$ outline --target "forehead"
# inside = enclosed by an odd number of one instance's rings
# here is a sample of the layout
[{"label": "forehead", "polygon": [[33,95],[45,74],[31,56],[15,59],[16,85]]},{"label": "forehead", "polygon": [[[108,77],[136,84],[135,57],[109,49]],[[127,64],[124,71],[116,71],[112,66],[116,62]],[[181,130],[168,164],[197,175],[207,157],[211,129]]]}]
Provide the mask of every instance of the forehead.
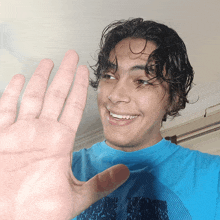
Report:
[{"label": "forehead", "polygon": [[137,61],[141,61],[144,63],[146,63],[150,54],[156,49],[156,45],[153,42],[149,41],[145,42],[147,41],[145,39],[141,39],[127,38],[119,42],[111,52],[109,57],[110,61],[114,61],[117,56],[117,60],[121,61],[129,59],[132,60]]}]

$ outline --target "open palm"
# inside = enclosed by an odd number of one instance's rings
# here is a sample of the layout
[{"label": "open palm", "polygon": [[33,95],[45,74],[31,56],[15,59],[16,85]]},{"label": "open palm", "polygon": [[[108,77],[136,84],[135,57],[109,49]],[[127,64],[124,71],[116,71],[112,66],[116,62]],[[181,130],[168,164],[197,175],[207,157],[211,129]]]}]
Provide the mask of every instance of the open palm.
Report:
[{"label": "open palm", "polygon": [[[76,73],[74,85],[72,91],[66,99],[72,84],[78,61],[78,56],[75,51],[69,50],[66,54],[57,73],[47,91],[46,90],[49,77],[53,67],[53,62],[48,59],[42,60],[39,65],[28,84],[23,96],[17,120],[15,122],[17,110],[17,102],[25,81],[24,76],[19,74],[14,76],[0,99],[0,212],[0,220],[31,220],[39,219],[44,220],[48,219],[59,220],[70,219],[76,216],[95,202],[113,191],[126,181],[129,175],[129,171],[127,167],[123,165],[118,165],[110,168],[94,177],[87,182],[78,181],[73,175],[71,170],[72,154],[75,136],[86,104],[87,90],[89,84],[88,79],[89,72],[85,66],[79,66]],[[64,110],[63,108],[65,101],[66,103]]]}]

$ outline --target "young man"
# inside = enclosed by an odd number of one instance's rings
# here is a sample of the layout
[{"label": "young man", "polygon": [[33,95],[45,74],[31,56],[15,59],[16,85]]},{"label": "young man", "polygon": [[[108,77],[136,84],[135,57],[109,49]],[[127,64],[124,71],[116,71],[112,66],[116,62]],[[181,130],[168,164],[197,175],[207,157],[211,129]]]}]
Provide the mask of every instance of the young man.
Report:
[{"label": "young man", "polygon": [[[130,21],[120,22],[107,28],[103,38],[103,43],[95,73],[97,77],[97,81],[91,81],[91,85],[98,89],[98,104],[106,140],[91,147],[72,154],[75,135],[81,119],[86,100],[86,93],[88,85],[88,69],[84,66],[79,66],[77,71],[73,88],[67,100],[67,96],[72,83],[78,60],[77,54],[70,50],[66,54],[57,73],[47,91],[47,84],[53,65],[51,60],[45,59],[41,61],[27,86],[23,96],[18,116],[16,121],[17,101],[24,84],[24,76],[19,74],[14,76],[0,99],[0,220],[31,220],[104,219],[188,219],[198,220],[205,219],[220,219],[219,184],[220,157],[189,150],[171,143],[161,137],[160,128],[162,121],[166,120],[167,115],[176,115],[180,109],[184,108],[187,101],[187,96],[193,77],[193,72],[188,60],[184,44],[175,31],[163,25],[140,19],[135,19]],[[62,110],[65,100],[66,104],[63,113]]]},{"label": "young man", "polygon": [[166,120],[167,115],[173,116],[177,115],[179,110],[185,108],[187,97],[193,78],[193,70],[189,62],[185,46],[183,42],[176,32],[164,25],[151,21],[143,21],[143,19],[135,19],[126,21],[119,21],[108,26],[103,33],[98,61],[94,69],[97,80],[90,80],[91,84],[94,88],[98,88],[98,104],[100,116],[102,121],[105,138],[103,142],[95,144],[91,148],[81,150],[73,153],[73,175],[81,181],[86,181],[101,172],[114,165],[124,164],[130,169],[130,177],[123,185],[106,197],[98,201],[74,219],[81,220],[87,219],[130,220],[138,219],[143,220],[147,219],[174,220],[183,219],[187,220],[220,219],[219,186],[220,157],[206,154],[196,151],[192,151],[171,143],[162,138],[160,131],[162,121]]}]

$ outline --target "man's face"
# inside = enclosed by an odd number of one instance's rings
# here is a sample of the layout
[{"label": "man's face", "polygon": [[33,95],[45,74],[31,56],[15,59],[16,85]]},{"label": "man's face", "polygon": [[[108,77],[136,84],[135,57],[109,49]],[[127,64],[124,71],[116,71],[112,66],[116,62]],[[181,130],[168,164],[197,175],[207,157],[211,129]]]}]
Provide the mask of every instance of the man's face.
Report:
[{"label": "man's face", "polygon": [[[114,49],[110,52],[109,60],[112,64],[110,68],[103,74],[105,75],[100,81],[98,91],[98,104],[100,115],[102,121],[104,133],[106,139],[106,143],[113,148],[129,152],[145,148],[154,145],[162,139],[160,132],[161,122],[168,105],[168,86],[165,82],[160,83],[156,80],[150,81],[154,85],[148,84],[148,80],[153,76],[146,76],[145,68],[148,58],[152,51],[156,49],[155,43],[147,42],[146,48],[144,49],[146,41],[142,39],[134,39],[128,38],[119,42]],[[116,61],[116,57],[118,67],[115,73]]]}]

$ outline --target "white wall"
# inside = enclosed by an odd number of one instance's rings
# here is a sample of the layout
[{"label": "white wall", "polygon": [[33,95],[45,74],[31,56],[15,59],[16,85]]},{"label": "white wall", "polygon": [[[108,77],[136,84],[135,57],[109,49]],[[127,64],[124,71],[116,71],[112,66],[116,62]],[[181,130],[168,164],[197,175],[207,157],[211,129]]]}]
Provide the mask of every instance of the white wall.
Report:
[{"label": "white wall", "polygon": [[198,150],[202,152],[216,155],[220,155],[220,130],[219,130],[212,133],[202,136],[199,137],[191,140],[180,143],[181,146],[195,150]]},{"label": "white wall", "polygon": [[220,105],[216,105],[207,109],[203,113],[202,111],[192,119],[175,125],[175,126],[165,129],[161,129],[163,137],[177,135],[177,143],[182,146],[194,150],[198,150],[205,153],[220,155]]}]

